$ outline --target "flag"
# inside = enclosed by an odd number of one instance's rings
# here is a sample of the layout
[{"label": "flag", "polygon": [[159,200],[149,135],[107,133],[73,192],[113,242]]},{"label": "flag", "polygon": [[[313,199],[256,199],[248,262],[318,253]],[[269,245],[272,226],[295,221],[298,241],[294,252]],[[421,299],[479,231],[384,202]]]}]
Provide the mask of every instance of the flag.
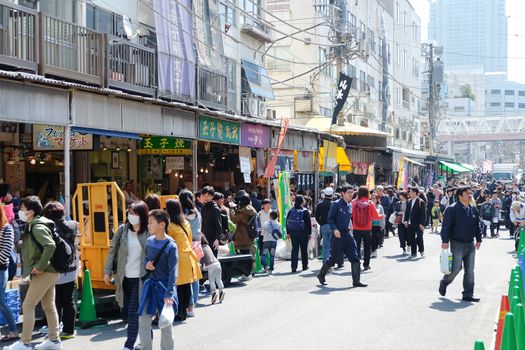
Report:
[{"label": "flag", "polygon": [[274,176],[275,174],[275,168],[280,151],[288,128],[289,123],[289,119],[287,118],[283,118],[281,122],[281,130],[279,136],[277,147],[275,153],[272,158],[269,162],[266,168],[264,175],[264,177],[269,178]]},{"label": "flag", "polygon": [[288,172],[281,172],[278,177],[278,206],[280,217],[280,222],[282,226],[282,238],[285,239],[286,237],[286,217],[290,204],[290,178]]},{"label": "flag", "polygon": [[366,186],[369,190],[373,190],[375,187],[375,163],[373,163],[369,165],[368,169],[368,173],[366,182]]},{"label": "flag", "polygon": [[406,181],[405,176],[406,178],[406,173],[405,160],[403,156],[400,161],[400,165],[398,175],[397,188],[400,189],[405,189],[406,185]]},{"label": "flag", "polygon": [[352,78],[342,73],[340,73],[339,77],[339,81],[337,87],[337,91],[334,111],[331,124],[337,124],[337,117],[344,105],[347,99],[351,86]]}]

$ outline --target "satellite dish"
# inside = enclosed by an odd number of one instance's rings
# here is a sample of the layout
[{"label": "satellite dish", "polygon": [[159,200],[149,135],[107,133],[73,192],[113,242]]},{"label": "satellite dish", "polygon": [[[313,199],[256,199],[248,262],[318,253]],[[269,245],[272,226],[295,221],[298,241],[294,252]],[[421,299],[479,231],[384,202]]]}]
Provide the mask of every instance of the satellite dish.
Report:
[{"label": "satellite dish", "polygon": [[123,18],[123,23],[124,31],[127,37],[130,38],[133,36],[133,31],[132,27],[131,20],[128,16],[124,15]]}]

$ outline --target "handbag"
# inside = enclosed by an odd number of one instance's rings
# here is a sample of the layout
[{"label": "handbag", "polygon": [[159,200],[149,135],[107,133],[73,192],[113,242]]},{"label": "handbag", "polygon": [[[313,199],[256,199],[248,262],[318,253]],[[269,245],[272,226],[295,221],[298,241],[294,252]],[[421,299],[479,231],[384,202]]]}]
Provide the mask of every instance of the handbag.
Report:
[{"label": "handbag", "polygon": [[441,272],[446,275],[450,274],[452,270],[452,267],[453,257],[449,250],[447,249],[443,249],[440,256],[440,264]]},{"label": "handbag", "polygon": [[389,221],[390,224],[395,224],[395,222],[397,218],[397,214],[398,213],[394,212],[389,216],[388,222]]},{"label": "handbag", "polygon": [[203,258],[204,254],[202,247],[202,245],[200,241],[192,241],[192,249],[196,256],[198,260],[201,260]]},{"label": "handbag", "polygon": [[[118,238],[115,245],[115,253],[113,258],[112,267],[112,272],[116,273],[117,272],[118,264],[118,257],[120,246],[120,242],[122,238],[122,227],[124,226],[120,226],[116,234]],[[120,231],[120,236],[119,234]]]}]

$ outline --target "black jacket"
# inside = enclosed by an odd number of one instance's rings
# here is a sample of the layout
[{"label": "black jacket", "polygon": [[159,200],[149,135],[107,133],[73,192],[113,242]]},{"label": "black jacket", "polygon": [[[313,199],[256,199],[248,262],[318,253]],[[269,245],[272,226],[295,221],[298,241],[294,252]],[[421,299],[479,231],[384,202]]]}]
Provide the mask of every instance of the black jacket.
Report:
[{"label": "black jacket", "polygon": [[[425,202],[418,197],[416,199],[410,199],[407,203],[407,207],[405,213],[404,222],[410,222],[409,226],[415,227],[416,229],[420,225],[425,225],[426,217],[426,207]],[[412,201],[414,200],[416,201],[412,209]]]},{"label": "black jacket", "polygon": [[221,235],[223,231],[222,226],[222,218],[220,210],[216,203],[211,201],[203,205],[201,212],[202,219],[201,230],[210,244],[211,246],[215,240],[219,240]]},{"label": "black jacket", "polygon": [[467,208],[460,202],[456,202],[447,209],[444,214],[444,219],[441,234],[442,242],[447,243],[451,240],[458,241],[464,243],[470,243],[474,241],[474,239],[478,242],[482,242],[479,220],[479,215],[476,209],[469,204]]},{"label": "black jacket", "polygon": [[332,199],[326,198],[324,200],[317,204],[317,206],[315,212],[315,218],[317,222],[320,226],[328,224],[328,214],[332,203]]}]

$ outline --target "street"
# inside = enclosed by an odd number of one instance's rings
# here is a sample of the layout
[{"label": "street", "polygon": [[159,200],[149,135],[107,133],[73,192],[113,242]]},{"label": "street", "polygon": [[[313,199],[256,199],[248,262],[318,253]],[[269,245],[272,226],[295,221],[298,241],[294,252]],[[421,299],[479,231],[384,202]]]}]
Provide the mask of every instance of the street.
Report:
[{"label": "street", "polygon": [[[508,239],[508,231],[501,231],[501,239],[486,239],[476,258],[476,295],[482,299],[479,304],[461,303],[462,272],[449,288],[446,298],[441,298],[437,290],[440,277],[439,262],[440,244],[439,235],[425,234],[426,257],[413,259],[401,256],[397,237],[386,239],[377,259],[371,259],[372,270],[362,274],[362,281],[369,284],[369,288],[353,289],[349,264],[327,276],[328,286],[320,287],[315,276],[320,267],[319,260],[310,261],[310,271],[290,275],[289,262],[278,262],[274,274],[268,277],[257,277],[245,283],[235,283],[227,289],[224,304],[210,305],[210,295],[202,296],[196,317],[174,327],[177,349],[202,349],[205,345],[218,349],[308,349],[323,348],[346,349],[434,349],[439,350],[470,349],[477,338],[483,339],[488,349],[491,342],[501,296],[507,289],[508,272],[513,265],[513,241]],[[106,328],[79,331],[76,339],[64,341],[64,349],[84,349],[111,350],[122,348],[126,332],[124,323],[114,321]],[[159,349],[160,333],[155,329],[155,349]]]}]

